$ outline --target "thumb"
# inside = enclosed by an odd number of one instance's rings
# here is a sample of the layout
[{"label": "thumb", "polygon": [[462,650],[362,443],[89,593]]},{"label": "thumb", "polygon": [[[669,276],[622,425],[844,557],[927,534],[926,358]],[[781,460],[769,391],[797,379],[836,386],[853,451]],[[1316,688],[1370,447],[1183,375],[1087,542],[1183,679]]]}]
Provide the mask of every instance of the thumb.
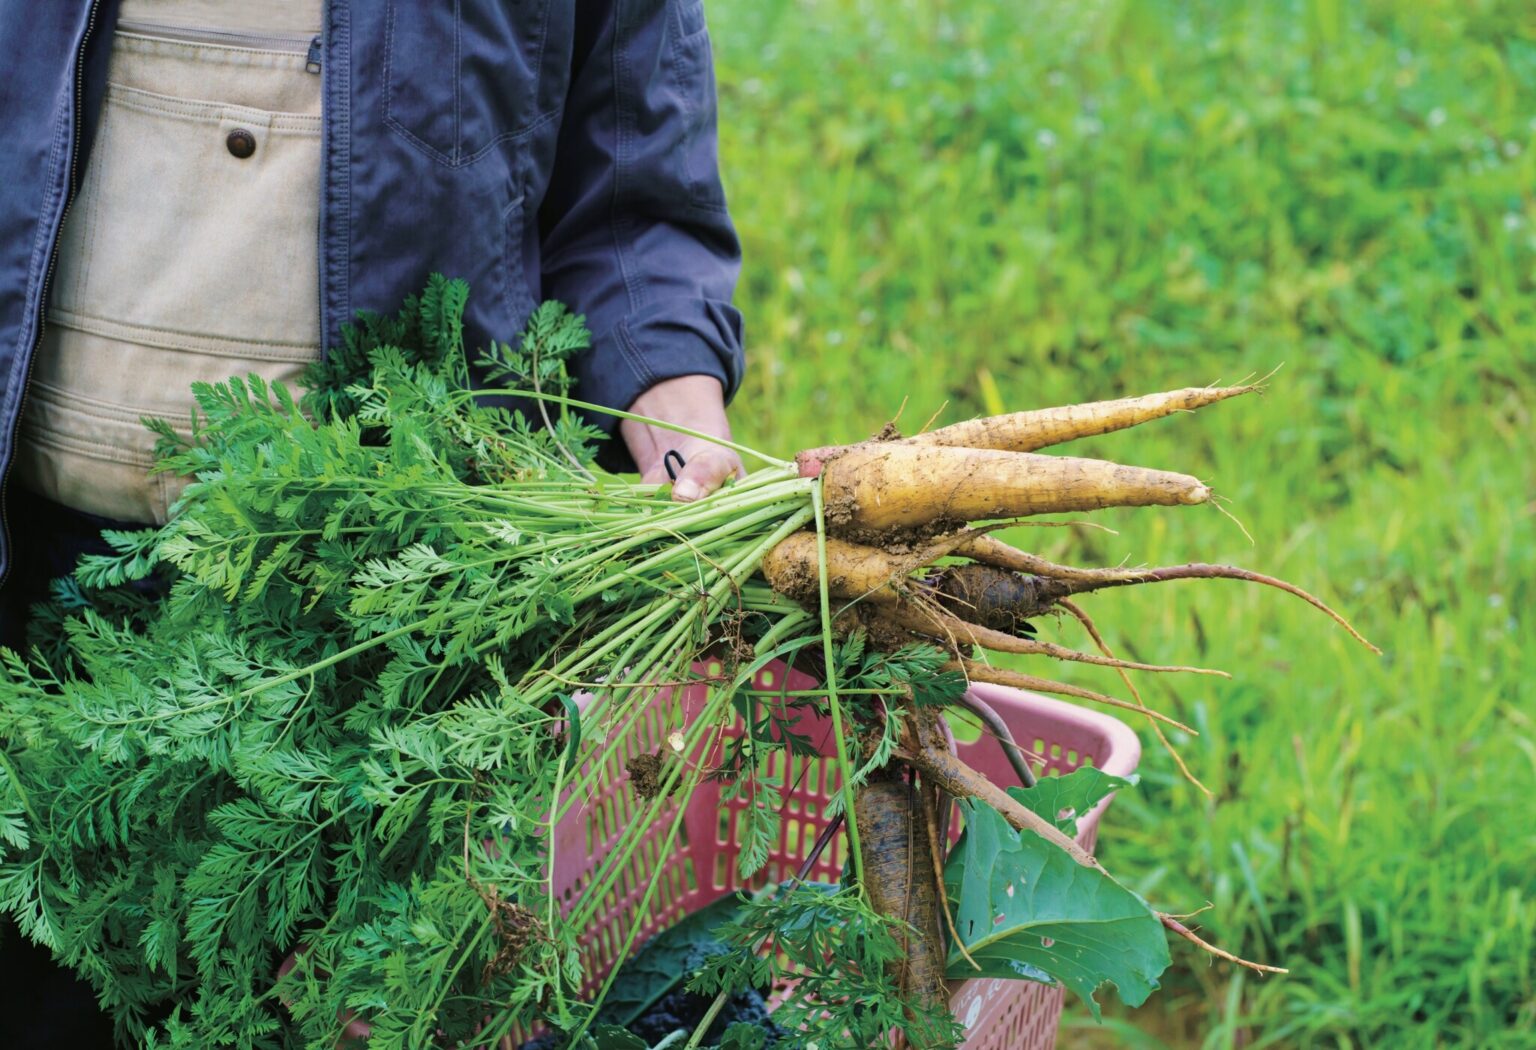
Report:
[{"label": "thumb", "polygon": [[692,502],[705,496],[717,489],[731,478],[738,475],[741,469],[740,459],[734,452],[716,445],[699,442],[690,451],[685,468],[680,473],[672,491],[673,499],[679,502]]}]

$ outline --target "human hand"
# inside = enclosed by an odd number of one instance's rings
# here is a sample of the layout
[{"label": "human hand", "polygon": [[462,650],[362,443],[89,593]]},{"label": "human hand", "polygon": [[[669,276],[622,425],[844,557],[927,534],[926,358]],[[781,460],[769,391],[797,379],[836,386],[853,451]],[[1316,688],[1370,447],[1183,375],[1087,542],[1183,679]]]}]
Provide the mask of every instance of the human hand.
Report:
[{"label": "human hand", "polygon": [[[620,432],[646,483],[658,483],[668,480],[663,458],[669,449],[678,452],[686,462],[673,486],[673,499],[687,503],[709,494],[729,479],[743,474],[743,463],[735,451],[706,440],[626,419],[620,422]],[[725,411],[723,390],[718,380],[708,375],[691,375],[664,380],[649,388],[628,408],[628,412],[681,426],[712,436],[728,439],[732,436]]]}]

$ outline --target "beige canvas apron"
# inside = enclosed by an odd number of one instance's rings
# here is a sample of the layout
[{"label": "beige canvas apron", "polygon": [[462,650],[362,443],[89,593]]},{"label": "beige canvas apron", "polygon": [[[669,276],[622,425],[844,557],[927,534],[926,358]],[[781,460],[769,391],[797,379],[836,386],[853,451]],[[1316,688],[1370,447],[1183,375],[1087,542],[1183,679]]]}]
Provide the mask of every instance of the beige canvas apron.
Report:
[{"label": "beige canvas apron", "polygon": [[163,522],[184,483],[166,475],[149,476],[155,438],[141,423],[142,416],[164,417],[185,432],[192,412],[191,384],[250,373],[292,382],[319,351],[317,240],[321,121],[321,79],[305,59],[320,20],[320,0],[253,5],[214,0],[125,0],[110,60],[109,83],[95,145],[63,228],[44,332],[27,393],[15,466],[17,482],[66,506],[126,521]]}]

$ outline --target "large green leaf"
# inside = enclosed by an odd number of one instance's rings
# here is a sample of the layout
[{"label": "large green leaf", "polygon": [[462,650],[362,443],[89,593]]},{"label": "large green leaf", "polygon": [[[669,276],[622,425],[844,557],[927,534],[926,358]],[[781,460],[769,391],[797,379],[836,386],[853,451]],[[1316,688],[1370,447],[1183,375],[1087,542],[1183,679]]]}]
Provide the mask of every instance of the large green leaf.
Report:
[{"label": "large green leaf", "polygon": [[[981,976],[1058,981],[1083,998],[1097,1017],[1100,1010],[1093,993],[1102,983],[1113,982],[1122,1001],[1134,1007],[1146,1001],[1170,961],[1165,933],[1155,913],[1146,902],[1101,871],[1077,864],[1064,850],[1033,833],[1016,831],[991,806],[970,799],[962,804],[967,830],[946,864],[946,887],[955,908],[956,931],[971,956],[981,967],[980,975],[953,945],[947,965],[950,978]],[[1107,783],[1118,778],[1098,776],[1050,779],[1031,790],[1014,790],[1009,793],[1057,823],[1063,808],[1082,812],[1118,784]]]},{"label": "large green leaf", "polygon": [[1121,789],[1134,786],[1138,780],[1135,776],[1121,778],[1091,767],[1083,767],[1064,775],[1041,778],[1033,788],[1009,788],[1008,793],[1038,815],[1052,821],[1061,830],[1069,835],[1075,835],[1077,819],[1110,794]]},{"label": "large green leaf", "polygon": [[590,1036],[590,1044],[593,1050],[649,1050],[646,1041],[616,1025],[598,1024],[593,1026]]}]

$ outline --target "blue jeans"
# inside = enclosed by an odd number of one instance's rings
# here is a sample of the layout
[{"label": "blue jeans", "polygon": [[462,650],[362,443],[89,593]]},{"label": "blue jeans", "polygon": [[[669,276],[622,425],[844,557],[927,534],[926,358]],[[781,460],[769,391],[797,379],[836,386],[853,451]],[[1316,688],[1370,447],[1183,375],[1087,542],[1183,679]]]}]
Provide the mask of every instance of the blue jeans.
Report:
[{"label": "blue jeans", "polygon": [[[90,987],[53,961],[48,950],[31,944],[8,919],[0,923],[0,974],[4,980],[4,992],[0,994],[0,1046],[32,1050],[107,1050],[113,1046],[111,1020],[100,1010]],[[77,512],[28,493],[13,490],[8,520],[12,533],[12,572],[0,591],[0,644],[15,648],[24,646],[28,613],[33,604],[47,597],[50,580],[68,574],[81,554],[109,552],[99,533],[104,529],[132,529],[143,527]]]}]

